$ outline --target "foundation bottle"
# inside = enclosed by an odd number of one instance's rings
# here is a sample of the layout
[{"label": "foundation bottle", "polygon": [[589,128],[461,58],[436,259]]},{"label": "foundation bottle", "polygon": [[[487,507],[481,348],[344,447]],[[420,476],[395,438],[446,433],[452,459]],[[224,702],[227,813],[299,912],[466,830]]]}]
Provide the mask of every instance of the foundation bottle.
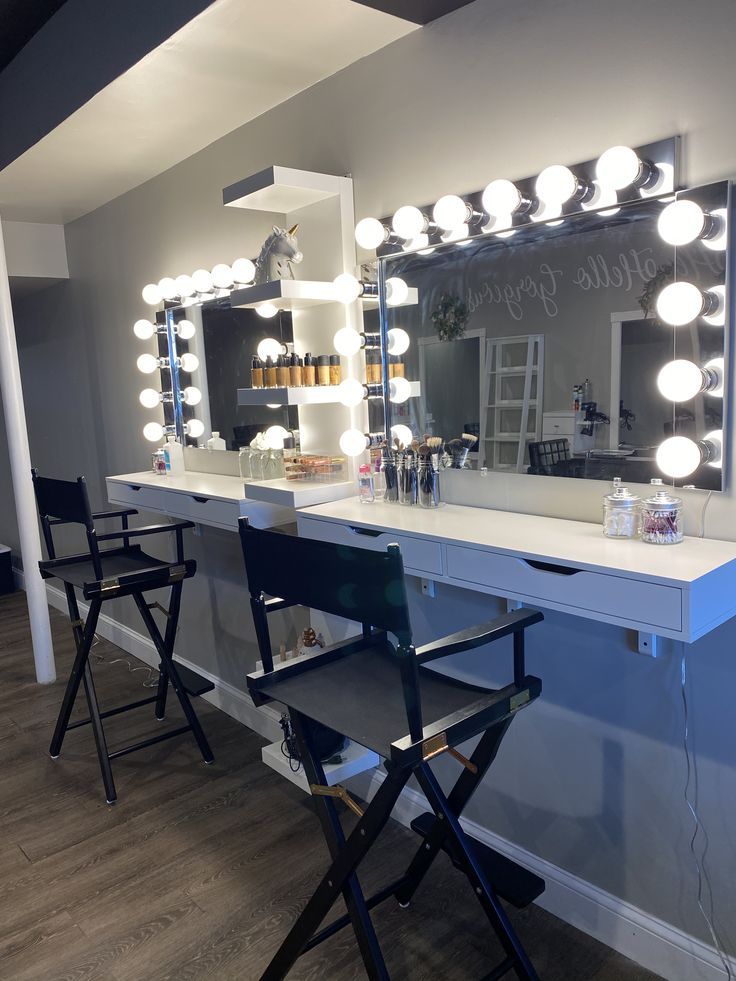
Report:
[{"label": "foundation bottle", "polygon": [[400,355],[394,355],[391,359],[393,363],[393,371],[391,377],[405,377],[405,365]]},{"label": "foundation bottle", "polygon": [[273,388],[277,386],[277,369],[272,357],[269,356],[266,361],[265,373],[265,388]]},{"label": "foundation bottle", "polygon": [[313,387],[316,383],[316,367],[311,353],[307,352],[304,358],[304,362],[302,370],[303,385],[307,387]]},{"label": "foundation bottle", "polygon": [[318,385],[330,385],[330,357],[326,355],[322,355],[317,358],[317,381]]},{"label": "foundation bottle", "polygon": [[264,387],[264,371],[262,362],[258,356],[254,356],[252,360],[251,377],[252,388],[256,389],[260,389]]},{"label": "foundation bottle", "polygon": [[388,363],[388,375],[389,379],[393,378],[396,373],[396,366],[395,362],[396,356],[392,355],[387,355]]},{"label": "foundation bottle", "polygon": [[295,353],[293,353],[290,358],[290,369],[289,367],[290,383],[290,387],[302,387],[304,383],[303,378],[303,368],[301,358]]},{"label": "foundation bottle", "polygon": [[289,387],[290,383],[290,367],[288,357],[285,355],[279,355],[277,365],[277,383],[278,387]]},{"label": "foundation bottle", "polygon": [[366,352],[366,379],[368,384],[381,384],[381,356],[379,350],[370,350]]},{"label": "foundation bottle", "polygon": [[341,376],[341,364],[339,355],[332,355],[329,359],[330,366],[329,373],[330,380],[328,384],[335,386],[340,384],[342,379]]}]

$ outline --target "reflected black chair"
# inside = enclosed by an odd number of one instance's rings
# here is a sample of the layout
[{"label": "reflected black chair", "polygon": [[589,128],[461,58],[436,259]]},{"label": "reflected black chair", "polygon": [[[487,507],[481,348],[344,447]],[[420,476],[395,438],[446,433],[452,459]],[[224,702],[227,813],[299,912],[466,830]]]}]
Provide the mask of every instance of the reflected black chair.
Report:
[{"label": "reflected black chair", "polygon": [[[135,528],[128,527],[128,517],[138,513],[131,508],[92,514],[85,478],[68,481],[40,477],[34,468],[33,481],[48,557],[38,565],[44,579],[58,578],[64,585],[76,647],[76,656],[66,689],[50,748],[51,758],[58,759],[66,731],[85,725],[92,725],[107,801],[111,805],[117,798],[111,767],[112,760],[190,731],[194,735],[205,763],[213,763],[212,753],[189,697],[213,690],[214,684],[173,661],[173,650],[180,612],[183,581],[195,575],[196,562],[184,559],[183,530],[195,526],[189,521]],[[157,695],[101,712],[98,704],[89,658],[103,601],[132,595],[160,659]],[[186,725],[112,752],[108,751],[102,720],[150,703],[155,703],[155,716],[160,721],[164,719],[169,682],[174,690],[186,718]],[[51,527],[63,524],[79,524],[85,528],[89,551],[57,558]],[[173,563],[148,556],[132,539],[159,533],[173,533],[176,537],[177,558]],[[69,723],[81,682],[84,686],[89,712],[89,718]],[[171,586],[168,611],[157,602],[147,603],[143,595],[146,591]],[[121,529],[117,532],[98,534],[94,521],[120,517]],[[80,616],[75,589],[80,589],[89,606],[86,622]],[[167,620],[163,636],[150,612],[156,608],[162,610]],[[98,542],[121,541],[122,546],[100,550]]]},{"label": "reflected black chair", "polygon": [[571,477],[579,477],[584,476],[584,459],[572,459],[568,438],[556,438],[550,440],[530,442],[528,448],[530,465],[527,470],[528,474]]},{"label": "reflected black chair", "polygon": [[[243,517],[240,531],[263,670],[248,676],[248,686],[256,705],[275,700],[288,707],[310,789],[316,800],[332,863],[262,977],[262,981],[285,978],[299,956],[351,924],[369,977],[388,980],[389,976],[368,911],[393,895],[405,908],[441,849],[466,876],[505,952],[505,959],[485,977],[496,980],[511,971],[526,981],[538,978],[499,900],[500,895],[521,908],[532,901],[545,889],[543,881],[491,849],[467,838],[459,823],[461,812],[485,775],[516,712],[540,695],[541,680],[524,672],[524,630],[544,619],[539,612],[522,609],[418,648],[413,647],[401,555],[397,544],[380,553],[253,529]],[[411,823],[422,841],[404,876],[365,899],[357,877],[357,868],[378,838],[410,776],[415,775],[432,809]],[[327,648],[310,658],[273,665],[267,614],[298,604],[362,623],[362,637]],[[330,727],[385,758],[386,777],[365,812],[343,787],[330,786],[313,744],[313,723]],[[426,667],[431,661],[507,638],[513,637],[513,682],[495,691],[457,681]],[[447,752],[464,767],[449,795],[444,795],[429,761]],[[360,816],[353,830],[345,836],[334,800],[339,797]],[[340,894],[349,911],[319,931],[320,925]],[[479,735],[480,739],[468,760],[455,747]]]}]

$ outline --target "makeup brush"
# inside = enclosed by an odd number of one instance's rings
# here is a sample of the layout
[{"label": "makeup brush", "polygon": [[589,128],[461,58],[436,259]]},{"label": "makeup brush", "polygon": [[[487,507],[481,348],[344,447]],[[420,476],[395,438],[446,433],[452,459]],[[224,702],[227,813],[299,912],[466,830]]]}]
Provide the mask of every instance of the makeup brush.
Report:
[{"label": "makeup brush", "polygon": [[460,438],[463,444],[468,450],[472,449],[475,444],[478,440],[478,438],[475,434],[462,433]]},{"label": "makeup brush", "polygon": [[437,471],[439,468],[439,457],[443,448],[443,442],[442,437],[434,436],[425,437],[425,442],[429,449],[429,453],[431,454],[433,468]]}]

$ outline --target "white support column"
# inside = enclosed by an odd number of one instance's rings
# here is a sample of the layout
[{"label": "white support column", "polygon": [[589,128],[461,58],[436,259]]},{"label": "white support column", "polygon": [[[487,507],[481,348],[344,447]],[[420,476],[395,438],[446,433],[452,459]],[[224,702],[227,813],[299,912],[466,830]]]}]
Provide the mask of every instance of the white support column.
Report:
[{"label": "white support column", "polygon": [[56,674],[45,585],[37,567],[42,554],[31,474],[31,463],[15,332],[2,227],[0,222],[0,381],[15,503],[32,637],[37,682],[45,684],[54,683]]}]

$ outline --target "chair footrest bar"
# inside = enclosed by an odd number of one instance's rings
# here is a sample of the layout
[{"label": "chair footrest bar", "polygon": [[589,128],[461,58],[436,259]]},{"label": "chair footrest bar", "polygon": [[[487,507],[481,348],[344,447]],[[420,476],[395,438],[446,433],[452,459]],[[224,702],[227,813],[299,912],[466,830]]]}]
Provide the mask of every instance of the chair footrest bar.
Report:
[{"label": "chair footrest bar", "polygon": [[515,963],[513,957],[508,957],[489,973],[482,978],[481,981],[497,981],[513,969]]},{"label": "chair footrest bar", "polygon": [[[317,946],[350,924],[351,920],[349,915],[343,915],[335,920],[322,930],[313,936],[300,953],[305,953]],[[368,911],[394,895],[406,881],[406,877],[402,877],[384,888],[365,901]]]},{"label": "chair footrest bar", "polygon": [[190,696],[199,696],[212,691],[215,689],[215,684],[201,676],[191,669],[183,666],[175,661],[175,667],[184,688]]},{"label": "chair footrest bar", "polygon": [[150,738],[108,754],[108,759],[112,760],[148,747],[160,742],[173,738],[191,730],[191,726],[188,725]]},{"label": "chair footrest bar", "polygon": [[[100,713],[100,719],[105,719],[125,712],[152,703],[156,701],[156,696],[153,696],[134,702]],[[91,718],[76,721],[67,725],[67,731],[86,725],[91,724]]]},{"label": "chair footrest bar", "polygon": [[[486,875],[499,895],[518,909],[523,909],[541,895],[545,888],[544,880],[491,848],[473,838],[473,850]],[[425,812],[411,822],[411,828],[422,837],[426,838],[434,827],[436,819],[433,813]],[[462,865],[450,842],[445,842],[443,849],[457,868],[462,869]]]}]

